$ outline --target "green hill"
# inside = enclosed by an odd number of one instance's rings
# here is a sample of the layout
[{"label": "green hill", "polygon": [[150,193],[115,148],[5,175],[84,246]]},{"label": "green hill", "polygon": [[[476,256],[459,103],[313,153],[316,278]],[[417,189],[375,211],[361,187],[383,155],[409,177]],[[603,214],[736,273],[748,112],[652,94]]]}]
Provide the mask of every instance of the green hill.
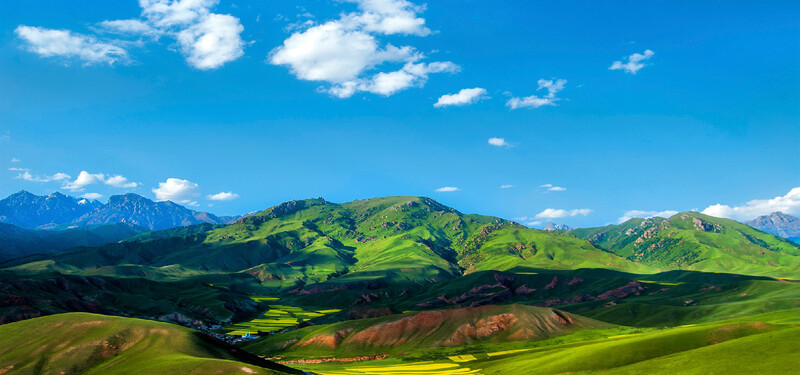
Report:
[{"label": "green hill", "polygon": [[69,313],[33,319],[0,326],[0,373],[5,374],[272,374],[303,373],[293,369],[266,361],[200,335],[192,330],[166,323],[82,313]]},{"label": "green hill", "polygon": [[343,356],[372,355],[390,353],[399,353],[427,348],[454,347],[492,343],[524,342],[544,339],[585,329],[613,328],[613,325],[554,309],[519,305],[504,305],[430,311],[392,315],[386,317],[348,321],[334,324],[302,328],[288,333],[275,335],[243,347],[252,353],[306,358],[332,355]]},{"label": "green hill", "polygon": [[0,262],[6,261],[15,258],[28,256],[36,254],[49,254],[79,246],[99,246],[119,241],[144,232],[145,228],[126,223],[121,223],[75,227],[67,227],[48,230],[22,228],[10,224],[0,223]]},{"label": "green hill", "polygon": [[494,217],[464,214],[428,198],[414,197],[384,197],[338,204],[319,199],[287,202],[221,228],[205,226],[145,234],[125,242],[53,256],[54,266],[64,272],[83,272],[88,269],[133,265],[149,268],[154,275],[158,268],[178,265],[187,270],[208,273],[225,273],[240,272],[255,276],[266,286],[289,288],[335,279],[339,282],[396,284],[401,283],[421,283],[454,278],[466,273],[489,269],[508,269],[519,266],[559,269],[590,268],[609,268],[646,273],[649,268],[595,248],[589,243],[571,236],[530,229],[513,222]]},{"label": "green hill", "polygon": [[642,263],[660,270],[679,269],[796,278],[800,277],[800,246],[783,238],[768,234],[732,220],[713,217],[694,212],[678,213],[670,218],[633,219],[621,224],[597,228],[575,229],[568,232],[573,235],[588,240],[600,248],[630,260]]}]

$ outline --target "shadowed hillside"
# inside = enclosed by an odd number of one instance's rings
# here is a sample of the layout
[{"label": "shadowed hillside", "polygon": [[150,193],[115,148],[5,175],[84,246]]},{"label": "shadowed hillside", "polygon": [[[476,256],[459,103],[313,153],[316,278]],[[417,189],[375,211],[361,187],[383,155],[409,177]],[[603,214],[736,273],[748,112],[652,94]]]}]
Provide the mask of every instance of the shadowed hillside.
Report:
[{"label": "shadowed hillside", "polygon": [[34,319],[0,326],[0,374],[125,374],[271,374],[302,373],[290,368],[265,361],[203,337],[188,329],[165,323],[82,313],[69,313]]}]

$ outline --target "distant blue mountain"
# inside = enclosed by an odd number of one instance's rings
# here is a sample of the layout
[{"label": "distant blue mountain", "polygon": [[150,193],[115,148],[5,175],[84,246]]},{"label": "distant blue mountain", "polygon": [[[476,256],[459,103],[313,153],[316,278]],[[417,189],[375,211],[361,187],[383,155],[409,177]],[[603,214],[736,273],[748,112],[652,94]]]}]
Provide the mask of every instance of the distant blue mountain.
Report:
[{"label": "distant blue mountain", "polygon": [[71,222],[96,209],[104,205],[96,200],[80,199],[67,196],[57,192],[47,196],[38,196],[25,191],[20,191],[0,201],[0,222],[11,224],[26,228],[43,228],[52,227]]},{"label": "distant blue mountain", "polygon": [[54,193],[48,196],[38,196],[25,191],[20,191],[0,201],[0,222],[14,225],[22,228],[53,229],[120,223],[127,223],[153,230],[160,230],[203,223],[228,224],[240,217],[218,217],[209,213],[195,211],[169,201],[157,202],[133,193],[111,196],[106,204],[93,200],[70,197],[60,193]]},{"label": "distant blue mountain", "polygon": [[756,229],[785,238],[800,243],[800,220],[796,217],[780,212],[775,212],[769,215],[761,216],[751,221],[746,222],[744,223]]}]

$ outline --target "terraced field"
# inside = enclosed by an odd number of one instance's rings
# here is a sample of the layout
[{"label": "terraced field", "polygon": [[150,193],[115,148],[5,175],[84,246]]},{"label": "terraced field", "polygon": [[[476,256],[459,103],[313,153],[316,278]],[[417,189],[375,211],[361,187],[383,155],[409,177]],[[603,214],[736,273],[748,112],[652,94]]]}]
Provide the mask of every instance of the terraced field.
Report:
[{"label": "terraced field", "polygon": [[[312,311],[307,311],[300,307],[277,304],[271,304],[266,312],[259,318],[249,321],[240,323],[221,329],[222,333],[239,336],[247,333],[254,334],[259,332],[268,333],[282,330],[326,315],[335,313],[341,311],[337,309],[332,309]],[[252,297],[257,302],[272,301],[279,302],[278,297]]]}]

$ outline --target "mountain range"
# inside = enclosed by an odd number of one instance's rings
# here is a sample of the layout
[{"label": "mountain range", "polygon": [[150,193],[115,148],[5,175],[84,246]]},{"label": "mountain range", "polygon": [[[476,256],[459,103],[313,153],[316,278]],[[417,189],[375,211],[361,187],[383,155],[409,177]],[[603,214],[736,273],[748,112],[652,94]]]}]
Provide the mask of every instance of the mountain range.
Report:
[{"label": "mountain range", "polygon": [[0,222],[24,228],[51,229],[61,229],[70,227],[119,223],[127,223],[153,230],[159,230],[202,223],[229,224],[240,217],[219,217],[209,213],[191,210],[170,201],[161,201],[157,202],[133,193],[111,196],[106,204],[93,200],[71,197],[57,192],[47,196],[38,196],[25,191],[20,191],[0,201]]},{"label": "mountain range", "polygon": [[800,220],[796,217],[780,212],[775,212],[769,215],[761,216],[751,221],[749,221],[744,223],[752,227],[796,242],[800,242]]},{"label": "mountain range", "polygon": [[[41,354],[61,357],[67,353],[90,353],[65,359],[60,368],[91,365],[95,372],[121,370],[141,352],[129,350],[130,345],[158,346],[147,337],[168,332],[178,346],[146,354],[166,373],[184,373],[182,365],[159,356],[161,351],[189,360],[180,345],[190,345],[211,371],[229,371],[229,364],[257,373],[257,355],[318,374],[393,373],[526,373],[529,364],[545,373],[607,371],[635,365],[643,373],[659,373],[664,357],[695,363],[708,352],[716,359],[705,367],[707,373],[727,364],[751,370],[747,349],[777,343],[758,359],[790,370],[798,361],[775,359],[798,349],[795,338],[800,326],[800,247],[795,243],[735,221],[686,211],[667,218],[633,219],[618,225],[594,228],[539,230],[496,217],[464,213],[426,197],[394,196],[335,203],[321,198],[289,201],[224,225],[198,220],[192,211],[171,203],[157,203],[131,194],[117,197],[70,222],[75,228],[56,231],[3,226],[17,238],[128,225],[135,233],[113,243],[24,256],[0,264],[0,334],[10,342],[29,342],[22,333],[46,325],[53,336],[42,342]],[[23,371],[36,367],[25,352],[0,350],[0,358]],[[182,328],[174,330],[132,318],[174,322],[204,332],[194,337]],[[224,345],[205,336],[238,343],[248,362],[231,355]],[[72,340],[74,324],[87,325],[86,340]],[[67,312],[86,312],[126,317],[66,314],[37,318]],[[240,337],[247,332],[264,337],[248,340]],[[148,228],[176,224],[170,228],[152,231]]]}]

